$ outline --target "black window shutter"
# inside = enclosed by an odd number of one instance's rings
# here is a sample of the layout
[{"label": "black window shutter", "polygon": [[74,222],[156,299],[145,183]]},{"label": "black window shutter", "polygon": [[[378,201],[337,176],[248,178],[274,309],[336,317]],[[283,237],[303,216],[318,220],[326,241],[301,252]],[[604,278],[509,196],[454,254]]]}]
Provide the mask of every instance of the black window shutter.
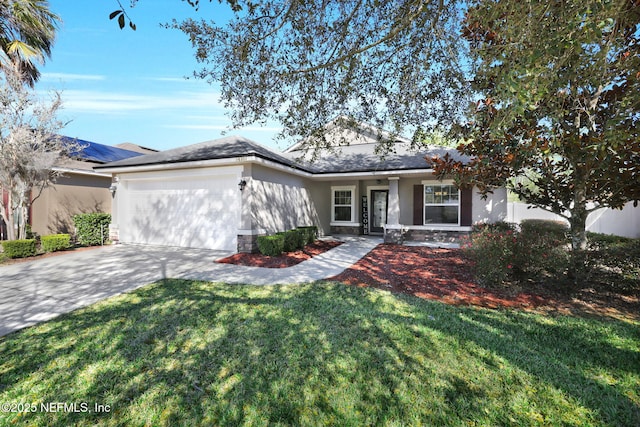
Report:
[{"label": "black window shutter", "polygon": [[461,192],[460,196],[460,226],[472,226],[472,188],[464,188],[459,191]]},{"label": "black window shutter", "polygon": [[413,194],[413,225],[423,225],[424,217],[424,185],[414,185]]}]

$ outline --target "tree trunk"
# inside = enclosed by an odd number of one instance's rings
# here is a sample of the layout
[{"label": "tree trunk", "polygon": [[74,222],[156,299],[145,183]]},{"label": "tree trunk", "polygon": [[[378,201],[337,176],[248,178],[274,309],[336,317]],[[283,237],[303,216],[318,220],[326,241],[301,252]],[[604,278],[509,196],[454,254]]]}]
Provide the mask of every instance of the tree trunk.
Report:
[{"label": "tree trunk", "polygon": [[588,215],[586,195],[586,191],[582,186],[575,190],[574,202],[570,212],[571,215],[569,219],[571,243],[571,256],[569,268],[569,277],[573,279],[576,284],[578,280],[582,275],[585,265],[585,254],[587,247],[586,223]]},{"label": "tree trunk", "polygon": [[7,212],[3,212],[3,218],[5,222],[7,233],[6,240],[16,240],[15,232],[14,213],[12,204],[12,200],[11,193],[7,191],[7,202],[5,207]]},{"label": "tree trunk", "polygon": [[587,217],[586,209],[581,209],[579,213],[572,210],[570,221],[569,219],[572,250],[573,252],[586,250],[587,246],[586,221]]}]

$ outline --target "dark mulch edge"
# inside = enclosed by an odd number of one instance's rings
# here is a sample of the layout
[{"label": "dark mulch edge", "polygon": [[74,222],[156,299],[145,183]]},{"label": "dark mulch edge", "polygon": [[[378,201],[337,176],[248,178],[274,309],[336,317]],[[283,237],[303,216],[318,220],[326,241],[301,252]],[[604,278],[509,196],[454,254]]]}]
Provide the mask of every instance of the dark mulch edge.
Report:
[{"label": "dark mulch edge", "polygon": [[454,305],[468,305],[489,308],[510,308],[549,314],[574,314],[616,318],[620,320],[640,319],[640,296],[618,294],[605,289],[594,288],[593,284],[582,286],[578,289],[568,289],[555,285],[539,284],[523,287],[486,288],[478,284],[474,278],[471,264],[460,249],[451,249],[416,247],[383,244],[378,246],[358,262],[340,274],[330,279],[351,285],[372,287],[415,296],[421,298],[435,300]]},{"label": "dark mulch edge", "polygon": [[287,268],[293,266],[336,247],[343,243],[342,242],[333,240],[317,240],[317,241],[304,247],[303,249],[294,252],[284,253],[281,256],[271,257],[257,253],[238,253],[216,261],[216,262],[237,265],[268,268]]}]

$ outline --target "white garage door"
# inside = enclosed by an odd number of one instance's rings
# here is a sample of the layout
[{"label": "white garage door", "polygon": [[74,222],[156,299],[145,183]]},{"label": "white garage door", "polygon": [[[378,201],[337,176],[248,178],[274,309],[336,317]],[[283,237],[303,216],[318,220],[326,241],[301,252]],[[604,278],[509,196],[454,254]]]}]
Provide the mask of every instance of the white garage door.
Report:
[{"label": "white garage door", "polygon": [[201,176],[196,177],[143,180],[127,180],[118,191],[124,190],[125,214],[120,223],[120,238],[122,242],[131,243],[230,250],[237,250],[237,232],[240,221],[240,192],[237,185],[238,179],[236,174],[231,175]]}]

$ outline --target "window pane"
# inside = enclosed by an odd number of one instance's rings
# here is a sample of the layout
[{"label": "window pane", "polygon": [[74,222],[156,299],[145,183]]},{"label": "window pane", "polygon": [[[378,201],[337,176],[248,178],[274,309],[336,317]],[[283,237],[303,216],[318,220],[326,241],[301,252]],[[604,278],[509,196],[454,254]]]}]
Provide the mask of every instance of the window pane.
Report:
[{"label": "window pane", "polygon": [[335,191],[334,198],[334,204],[337,205],[350,205],[351,203],[351,193],[350,189],[345,191]]},{"label": "window pane", "polygon": [[334,220],[337,221],[351,221],[351,207],[349,206],[337,206],[335,207],[334,208]]},{"label": "window pane", "polygon": [[434,202],[434,197],[433,192],[425,192],[425,204],[433,204]]},{"label": "window pane", "polygon": [[425,209],[425,224],[458,224],[458,206],[427,206]]},{"label": "window pane", "polygon": [[458,191],[454,185],[425,185],[425,190],[424,201],[425,205],[436,204],[459,204]]}]

